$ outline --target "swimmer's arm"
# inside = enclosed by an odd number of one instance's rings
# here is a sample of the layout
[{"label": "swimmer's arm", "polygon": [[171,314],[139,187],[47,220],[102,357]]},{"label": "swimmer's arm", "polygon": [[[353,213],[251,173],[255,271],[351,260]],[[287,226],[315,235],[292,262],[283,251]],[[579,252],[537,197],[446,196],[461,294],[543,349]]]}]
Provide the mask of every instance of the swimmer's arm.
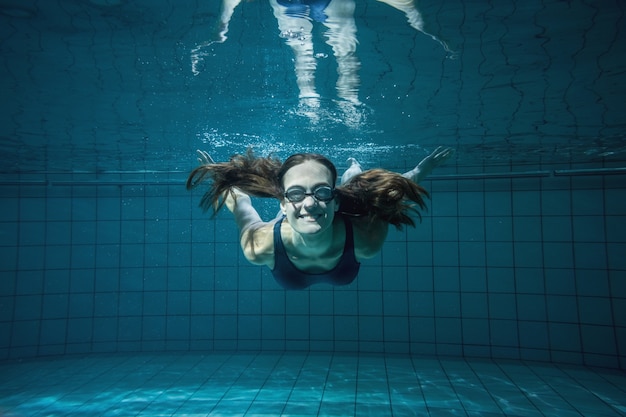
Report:
[{"label": "swimmer's arm", "polygon": [[440,146],[428,156],[421,161],[414,169],[403,174],[404,177],[410,179],[414,182],[419,184],[423,180],[437,167],[445,162],[454,152],[453,148],[449,148]]},{"label": "swimmer's arm", "polygon": [[[235,187],[233,187],[222,194],[223,202],[233,215],[236,223],[240,232],[240,244],[246,259],[252,263],[260,265],[273,265],[273,223],[264,223],[255,208],[253,207],[250,196]],[[199,164],[206,165],[215,164],[213,158],[205,151],[197,150]]]},{"label": "swimmer's arm", "polygon": [[232,188],[224,194],[225,204],[228,209],[232,212],[240,232],[243,233],[248,229],[253,226],[263,222],[260,216],[252,204],[250,196],[236,188]]},{"label": "swimmer's arm", "polygon": [[272,230],[271,223],[264,222],[252,204],[250,196],[235,188],[231,188],[225,195],[225,205],[233,214],[237,225],[240,231],[240,242],[243,253],[247,260],[252,263],[258,265],[266,265],[273,260],[273,245],[272,234],[267,232]]},{"label": "swimmer's arm", "polygon": [[375,256],[380,252],[388,234],[389,223],[379,220],[373,220],[367,219],[355,218],[351,219],[353,227],[355,251],[355,255],[358,261],[371,258]]}]

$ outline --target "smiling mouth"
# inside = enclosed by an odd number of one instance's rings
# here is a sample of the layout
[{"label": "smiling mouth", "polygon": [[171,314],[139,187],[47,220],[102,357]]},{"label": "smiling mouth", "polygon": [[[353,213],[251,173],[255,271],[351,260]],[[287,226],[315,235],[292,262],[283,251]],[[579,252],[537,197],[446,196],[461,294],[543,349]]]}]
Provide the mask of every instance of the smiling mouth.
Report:
[{"label": "smiling mouth", "polygon": [[321,215],[303,214],[305,215],[300,215],[299,218],[308,221],[315,221],[321,217]]}]

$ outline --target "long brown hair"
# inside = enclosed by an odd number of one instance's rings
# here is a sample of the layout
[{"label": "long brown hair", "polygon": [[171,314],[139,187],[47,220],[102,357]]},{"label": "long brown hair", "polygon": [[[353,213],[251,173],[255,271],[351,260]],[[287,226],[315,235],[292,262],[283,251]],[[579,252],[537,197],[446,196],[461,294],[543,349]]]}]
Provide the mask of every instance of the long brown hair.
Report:
[{"label": "long brown hair", "polygon": [[395,226],[400,230],[403,224],[415,226],[415,222],[410,215],[416,215],[421,221],[421,214],[419,210],[426,210],[425,200],[428,196],[427,191],[419,185],[397,173],[381,169],[370,169],[354,176],[347,184],[337,187],[337,191],[340,201],[340,212],[352,216],[363,216],[371,220],[379,219]]},{"label": "long brown hair", "polygon": [[[206,211],[212,208],[215,214],[221,209],[224,203],[223,195],[232,187],[236,187],[247,194],[258,197],[282,199],[284,192],[282,181],[285,174],[289,169],[306,161],[313,160],[323,165],[331,172],[333,183],[338,179],[337,169],[329,159],[322,155],[314,153],[300,153],[292,155],[283,162],[273,156],[262,158],[256,157],[249,148],[245,154],[235,154],[228,162],[205,164],[198,167],[191,172],[186,183],[187,189],[192,189],[205,182],[209,182],[209,188],[200,201],[200,206]],[[411,215],[415,215],[421,219],[420,210],[427,209],[424,199],[429,196],[425,189],[399,174],[381,169],[371,169],[355,176],[346,184],[336,186],[336,193],[339,200],[339,212],[345,215],[363,217],[370,220],[381,220],[400,228],[404,225],[416,225]]]},{"label": "long brown hair", "polygon": [[234,154],[229,162],[204,164],[194,169],[190,174],[185,186],[189,190],[196,187],[204,182],[210,182],[209,188],[200,201],[200,206],[205,212],[212,208],[215,214],[221,209],[224,203],[223,195],[233,187],[237,187],[246,193],[254,196],[281,199],[283,195],[282,188],[277,178],[283,164],[275,157],[258,158],[254,155],[252,150],[248,149],[246,154]]}]

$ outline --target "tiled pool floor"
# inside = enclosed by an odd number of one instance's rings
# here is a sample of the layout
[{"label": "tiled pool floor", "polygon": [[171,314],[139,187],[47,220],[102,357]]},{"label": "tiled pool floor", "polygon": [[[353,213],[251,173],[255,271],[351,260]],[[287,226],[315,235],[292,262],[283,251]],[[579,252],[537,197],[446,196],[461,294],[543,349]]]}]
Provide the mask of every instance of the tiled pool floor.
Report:
[{"label": "tiled pool floor", "polygon": [[0,415],[5,416],[323,416],[552,416],[626,416],[626,373],[563,365],[506,361],[451,359],[393,356],[291,353],[209,354],[184,353],[172,354],[95,355],[80,357],[64,357],[0,363]]}]

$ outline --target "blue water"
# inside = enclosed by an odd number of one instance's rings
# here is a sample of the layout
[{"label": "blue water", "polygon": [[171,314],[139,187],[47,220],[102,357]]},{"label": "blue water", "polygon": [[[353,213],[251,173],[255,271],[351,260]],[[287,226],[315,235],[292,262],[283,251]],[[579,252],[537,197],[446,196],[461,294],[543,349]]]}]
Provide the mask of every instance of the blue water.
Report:
[{"label": "blue water", "polygon": [[[344,2],[339,26],[328,8],[325,22],[277,13],[269,0],[243,2],[235,7],[226,32],[219,24],[221,2],[93,0],[0,1],[0,208],[0,412],[9,415],[156,415],[151,405],[165,415],[299,415],[624,415],[626,352],[626,150],[624,137],[625,9],[620,1],[421,2],[409,14],[380,1]],[[379,256],[364,263],[358,278],[348,287],[315,286],[305,291],[283,291],[266,270],[247,263],[240,252],[237,231],[228,212],[211,219],[197,207],[202,191],[186,192],[184,182],[200,147],[220,161],[251,146],[261,155],[313,151],[327,154],[343,171],[347,157],[356,157],[364,166],[406,171],[440,144],[455,148],[455,156],[423,183],[432,196],[422,222],[415,228],[391,232]],[[274,218],[278,205],[274,201],[254,201],[264,219]],[[211,370],[235,363],[238,374],[220,379]],[[269,384],[283,368],[289,376],[284,390]],[[212,401],[193,412],[194,394],[212,395]],[[241,379],[260,368],[250,387]],[[203,390],[218,381],[222,388]],[[332,389],[341,380],[346,389]]]},{"label": "blue water", "polygon": [[276,150],[282,157],[303,149],[322,151],[341,163],[354,153],[367,163],[391,168],[414,163],[425,151],[442,144],[456,147],[458,167],[471,166],[480,171],[504,167],[508,170],[545,165],[607,164],[624,159],[623,79],[624,7],[618,0],[599,4],[581,1],[481,2],[421,2],[416,9],[424,32],[411,27],[404,12],[376,0],[360,1],[352,16],[356,31],[335,36],[346,40],[339,50],[347,50],[356,41],[356,60],[341,67],[351,75],[341,85],[353,94],[338,92],[338,57],[326,35],[331,29],[316,21],[296,44],[311,42],[317,68],[304,74],[313,79],[319,99],[318,108],[299,98],[293,50],[286,42],[293,40],[280,25],[268,0],[244,1],[235,8],[223,43],[214,43],[221,2],[90,0],[24,1],[5,1],[2,10],[2,88],[11,99],[2,101],[2,161],[7,171],[42,170],[84,171],[119,170],[188,170],[195,161],[191,152],[201,146],[222,159],[250,144],[263,154]]}]

